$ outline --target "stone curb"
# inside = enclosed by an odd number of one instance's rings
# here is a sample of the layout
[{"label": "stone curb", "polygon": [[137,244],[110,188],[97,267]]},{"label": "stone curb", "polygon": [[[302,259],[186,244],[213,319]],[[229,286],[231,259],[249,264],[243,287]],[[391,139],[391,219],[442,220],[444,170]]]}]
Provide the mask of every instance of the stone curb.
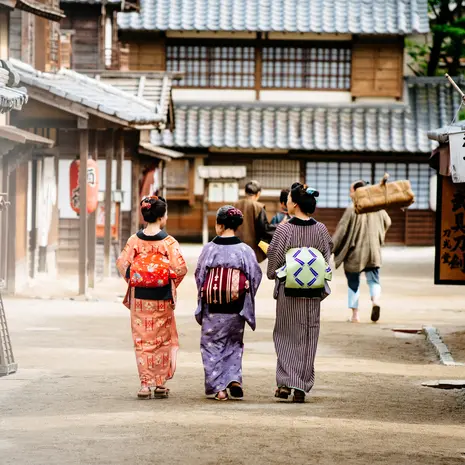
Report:
[{"label": "stone curb", "polygon": [[423,332],[426,336],[426,340],[432,345],[436,352],[439,358],[440,363],[447,366],[456,366],[464,364],[455,362],[447,346],[443,341],[438,331],[435,327],[427,326],[423,326]]}]

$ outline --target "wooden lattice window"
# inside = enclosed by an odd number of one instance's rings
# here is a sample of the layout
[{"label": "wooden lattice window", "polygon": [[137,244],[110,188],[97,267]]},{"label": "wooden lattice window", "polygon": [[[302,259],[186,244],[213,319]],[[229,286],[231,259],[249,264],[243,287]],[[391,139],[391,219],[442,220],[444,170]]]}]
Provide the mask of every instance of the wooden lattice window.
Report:
[{"label": "wooden lattice window", "polygon": [[351,45],[339,44],[335,46],[322,46],[318,45],[310,46],[284,47],[264,47],[262,54],[262,77],[261,88],[314,89],[330,89],[349,90],[351,85]]},{"label": "wooden lattice window", "polygon": [[184,73],[184,77],[180,82],[173,84],[183,87],[233,88],[255,88],[255,48],[248,46],[224,46],[202,45],[196,46],[168,45],[166,52],[166,65],[167,71],[178,71]]},{"label": "wooden lattice window", "polygon": [[247,175],[248,179],[253,179],[259,181],[263,189],[281,189],[290,188],[293,183],[300,181],[300,162],[297,160],[289,160],[283,159],[281,160],[253,160],[251,167],[247,171]]}]

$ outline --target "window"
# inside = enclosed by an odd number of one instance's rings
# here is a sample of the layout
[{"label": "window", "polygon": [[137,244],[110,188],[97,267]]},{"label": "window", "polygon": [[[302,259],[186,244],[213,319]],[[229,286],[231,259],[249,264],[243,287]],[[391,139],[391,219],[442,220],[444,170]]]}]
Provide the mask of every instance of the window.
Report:
[{"label": "window", "polygon": [[254,179],[260,182],[263,189],[281,189],[290,188],[293,183],[300,181],[300,162],[297,160],[289,160],[284,159],[280,160],[253,160],[251,167],[247,171],[247,175],[248,179]]},{"label": "window", "polygon": [[350,79],[351,71],[351,50],[347,44],[331,47],[312,46],[300,47],[264,47],[262,55],[262,88],[317,89],[336,89],[349,90],[351,85]]},{"label": "window", "polygon": [[255,88],[255,47],[225,46],[195,46],[167,45],[167,71],[177,71],[185,73],[185,77],[180,82],[173,84],[183,87],[235,88]]},{"label": "window", "polygon": [[415,197],[415,203],[408,208],[412,209],[418,209],[425,210],[430,208],[430,179],[434,172],[427,164],[412,163],[408,164],[400,163],[386,163],[388,164],[376,163],[375,176],[376,180],[381,179],[386,172],[390,174],[390,180],[397,180],[406,179],[410,180]]},{"label": "window", "polygon": [[349,194],[350,187],[353,182],[360,179],[367,181],[372,184],[380,181],[387,171],[390,175],[391,180],[398,180],[407,179],[411,182],[413,191],[416,197],[416,201],[409,209],[429,210],[430,190],[430,179],[434,172],[427,164],[411,163],[385,163],[325,162],[308,162],[306,166],[306,183],[320,191],[320,196],[318,206],[325,208],[346,208],[351,202]]}]

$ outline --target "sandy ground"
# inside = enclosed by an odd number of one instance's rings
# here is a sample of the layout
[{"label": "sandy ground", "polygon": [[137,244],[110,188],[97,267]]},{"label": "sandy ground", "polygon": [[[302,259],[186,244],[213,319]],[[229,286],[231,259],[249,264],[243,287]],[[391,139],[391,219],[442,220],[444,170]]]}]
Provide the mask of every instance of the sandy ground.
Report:
[{"label": "sandy ground", "polygon": [[[463,288],[432,286],[432,249],[387,249],[382,274],[384,293],[381,322],[375,325],[369,322],[369,306],[366,285],[363,289],[362,325],[347,324],[346,287],[343,275],[338,270],[333,285],[334,294],[325,301],[322,311],[322,328],[317,358],[317,380],[308,402],[302,406],[273,399],[275,358],[272,337],[274,310],[270,282],[264,282],[258,297],[258,327],[256,332],[247,331],[244,370],[246,397],[242,402],[216,402],[203,397],[203,371],[199,351],[199,328],[192,317],[195,292],[192,276],[188,277],[181,289],[177,317],[181,345],[176,376],[170,385],[173,395],[167,400],[138,401],[135,397],[138,385],[127,311],[119,302],[124,289],[121,282],[110,280],[99,284],[90,301],[5,299],[14,350],[21,369],[17,374],[0,379],[0,465],[38,465],[99,464],[151,465],[159,463],[205,465],[278,464],[465,464],[465,394],[460,391],[443,391],[421,387],[423,381],[435,379],[465,379],[465,367],[441,367],[422,336],[393,333],[392,327],[420,328],[424,324],[433,324],[446,334],[465,331]],[[52,286],[43,283],[34,290],[35,295],[48,296],[72,295],[74,282],[66,279]],[[185,251],[192,265],[195,261],[198,247],[188,247]],[[464,360],[463,341],[456,337],[456,353]]]}]

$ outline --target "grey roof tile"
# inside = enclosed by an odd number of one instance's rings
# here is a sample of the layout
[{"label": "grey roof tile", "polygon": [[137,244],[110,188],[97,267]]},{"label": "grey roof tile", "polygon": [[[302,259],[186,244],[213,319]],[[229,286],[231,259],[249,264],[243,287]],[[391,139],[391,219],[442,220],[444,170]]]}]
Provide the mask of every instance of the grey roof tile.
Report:
[{"label": "grey roof tile", "polygon": [[398,34],[427,33],[429,28],[427,0],[207,0],[140,0],[141,10],[137,13],[118,13],[118,24],[121,29],[130,30],[151,30],[244,31],[287,32],[340,33],[367,34]]},{"label": "grey roof tile", "polygon": [[156,145],[185,148],[206,148],[210,147],[238,149],[281,149],[305,151],[338,152],[429,153],[435,145],[427,138],[427,132],[432,128],[449,124],[459,103],[454,90],[444,79],[429,78],[421,79],[407,79],[408,98],[405,104],[373,105],[350,104],[337,106],[321,106],[268,104],[213,104],[177,103],[176,108],[176,128],[173,134],[166,132],[152,132],[152,143]]},{"label": "grey roof tile", "polygon": [[10,62],[2,60],[0,62],[0,113],[5,113],[14,109],[19,111],[26,102],[27,104],[28,98],[27,91],[24,87],[20,87],[20,79],[19,75]]},{"label": "grey roof tile", "polygon": [[103,79],[98,80],[72,71],[63,69],[55,73],[43,73],[18,60],[10,60],[20,75],[21,81],[28,86],[46,90],[52,94],[66,99],[101,113],[103,118],[106,115],[113,116],[131,125],[153,125],[158,127],[166,123],[171,91],[171,80],[160,82],[159,102],[151,101],[138,97],[137,94],[127,92],[109,84]]}]

